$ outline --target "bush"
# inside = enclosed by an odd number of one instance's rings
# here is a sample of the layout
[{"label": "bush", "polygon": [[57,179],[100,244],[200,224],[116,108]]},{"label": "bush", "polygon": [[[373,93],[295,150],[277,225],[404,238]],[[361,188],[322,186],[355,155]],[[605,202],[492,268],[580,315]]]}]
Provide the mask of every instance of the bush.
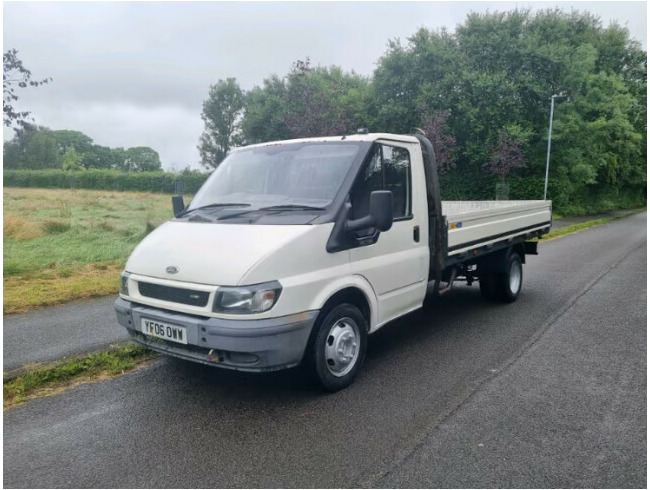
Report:
[{"label": "bush", "polygon": [[206,179],[208,175],[195,172],[180,174],[160,172],[123,172],[112,170],[91,170],[74,172],[59,170],[4,170],[3,186],[10,187],[53,188],[75,188],[97,190],[133,191],[150,192],[175,193],[176,181],[183,181],[183,192],[189,194],[195,194]]}]

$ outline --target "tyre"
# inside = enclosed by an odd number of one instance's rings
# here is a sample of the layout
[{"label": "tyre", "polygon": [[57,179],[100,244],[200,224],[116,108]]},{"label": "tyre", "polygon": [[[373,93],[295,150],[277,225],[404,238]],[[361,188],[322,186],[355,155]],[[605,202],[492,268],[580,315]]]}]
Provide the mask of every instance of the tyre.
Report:
[{"label": "tyre", "polygon": [[497,277],[488,273],[479,275],[479,282],[480,290],[481,294],[485,300],[491,301],[495,301],[497,298],[496,289],[497,287],[495,279]]},{"label": "tyre", "polygon": [[315,335],[310,346],[309,359],[309,368],[314,379],[325,390],[331,392],[337,391],[350,385],[354,380],[364,360],[367,344],[368,322],[356,306],[349,304],[340,304],[328,312],[317,322]]},{"label": "tyre", "polygon": [[518,298],[523,282],[523,270],[521,258],[519,254],[513,252],[508,258],[505,264],[504,273],[495,276],[496,294],[498,300],[507,303],[513,302]]}]

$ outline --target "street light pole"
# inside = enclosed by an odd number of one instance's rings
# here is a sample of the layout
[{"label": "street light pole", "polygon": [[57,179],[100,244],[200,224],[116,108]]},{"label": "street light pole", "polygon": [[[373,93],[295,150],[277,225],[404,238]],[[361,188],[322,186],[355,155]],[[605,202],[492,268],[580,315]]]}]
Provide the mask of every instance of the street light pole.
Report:
[{"label": "street light pole", "polygon": [[544,196],[544,200],[546,200],[547,196],[549,169],[550,158],[551,144],[552,126],[553,122],[554,102],[555,98],[565,98],[564,92],[559,94],[555,94],[551,96],[551,105],[549,125],[547,151],[546,168],[545,179]]}]

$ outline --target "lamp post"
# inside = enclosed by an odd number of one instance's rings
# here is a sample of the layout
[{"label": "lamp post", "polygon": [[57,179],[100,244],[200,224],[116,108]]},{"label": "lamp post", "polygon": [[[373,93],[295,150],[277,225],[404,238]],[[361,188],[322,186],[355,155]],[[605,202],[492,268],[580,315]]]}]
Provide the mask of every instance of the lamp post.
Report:
[{"label": "lamp post", "polygon": [[547,150],[546,169],[545,178],[544,197],[546,201],[547,195],[549,169],[550,158],[552,129],[553,120],[554,104],[555,98],[569,98],[563,93],[558,94],[551,95],[551,105],[549,125],[548,141]]}]

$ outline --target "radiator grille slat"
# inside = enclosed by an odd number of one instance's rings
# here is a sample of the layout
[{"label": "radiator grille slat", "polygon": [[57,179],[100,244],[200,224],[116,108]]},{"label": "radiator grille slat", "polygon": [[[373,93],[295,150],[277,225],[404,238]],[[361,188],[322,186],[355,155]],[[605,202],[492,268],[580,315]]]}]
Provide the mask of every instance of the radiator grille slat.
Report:
[{"label": "radiator grille slat", "polygon": [[208,302],[209,296],[208,292],[194,290],[182,288],[172,287],[143,282],[138,282],[139,293],[143,296],[155,299],[200,307],[205,307]]}]

